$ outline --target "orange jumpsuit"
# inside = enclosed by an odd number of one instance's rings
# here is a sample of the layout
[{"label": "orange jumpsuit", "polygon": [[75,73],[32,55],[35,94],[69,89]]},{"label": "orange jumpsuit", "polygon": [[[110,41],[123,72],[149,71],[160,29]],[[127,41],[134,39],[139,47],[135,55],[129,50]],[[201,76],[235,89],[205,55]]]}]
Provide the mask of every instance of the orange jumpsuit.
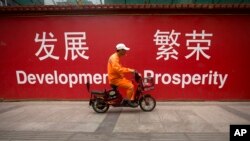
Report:
[{"label": "orange jumpsuit", "polygon": [[107,65],[108,71],[108,77],[109,83],[117,86],[121,88],[124,88],[126,91],[127,96],[130,100],[134,100],[134,87],[131,81],[126,79],[124,76],[124,73],[134,72],[133,71],[132,69],[123,67],[120,63],[120,59],[117,53],[115,53],[111,55],[108,61],[108,67]]}]

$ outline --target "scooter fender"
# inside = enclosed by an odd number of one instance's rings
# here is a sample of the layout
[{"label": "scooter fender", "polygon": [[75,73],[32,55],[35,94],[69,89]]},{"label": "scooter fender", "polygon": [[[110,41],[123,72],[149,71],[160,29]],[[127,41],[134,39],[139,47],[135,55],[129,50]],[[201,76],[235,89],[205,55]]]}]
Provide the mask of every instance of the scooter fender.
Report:
[{"label": "scooter fender", "polygon": [[145,98],[148,97],[152,97],[151,94],[144,94],[140,97],[139,101],[140,101]]}]

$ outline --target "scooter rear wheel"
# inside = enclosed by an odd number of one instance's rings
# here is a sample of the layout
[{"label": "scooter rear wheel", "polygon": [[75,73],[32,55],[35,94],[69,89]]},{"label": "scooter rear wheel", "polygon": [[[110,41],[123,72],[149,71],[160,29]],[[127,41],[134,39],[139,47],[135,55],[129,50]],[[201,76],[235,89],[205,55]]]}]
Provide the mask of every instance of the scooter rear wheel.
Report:
[{"label": "scooter rear wheel", "polygon": [[148,112],[152,111],[152,109],[153,111],[156,105],[156,101],[151,95],[147,95],[143,97],[142,97],[139,102],[140,107],[143,111]]},{"label": "scooter rear wheel", "polygon": [[104,113],[108,111],[109,107],[109,105],[105,103],[105,101],[101,99],[96,99],[92,104],[92,108],[93,108],[95,112],[100,113]]}]

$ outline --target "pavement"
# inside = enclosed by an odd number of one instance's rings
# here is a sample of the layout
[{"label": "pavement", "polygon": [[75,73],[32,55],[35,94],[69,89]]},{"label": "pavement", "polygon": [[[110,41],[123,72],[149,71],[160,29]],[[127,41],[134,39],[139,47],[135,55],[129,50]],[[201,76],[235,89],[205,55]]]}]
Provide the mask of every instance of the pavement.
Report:
[{"label": "pavement", "polygon": [[26,140],[39,141],[229,141],[229,128],[231,124],[250,124],[250,102],[157,102],[156,108],[151,112],[144,112],[138,108],[115,108],[111,107],[107,113],[101,114],[95,113],[92,108],[88,106],[88,102],[84,101],[23,101],[21,102],[0,102],[0,141],[22,141]]}]

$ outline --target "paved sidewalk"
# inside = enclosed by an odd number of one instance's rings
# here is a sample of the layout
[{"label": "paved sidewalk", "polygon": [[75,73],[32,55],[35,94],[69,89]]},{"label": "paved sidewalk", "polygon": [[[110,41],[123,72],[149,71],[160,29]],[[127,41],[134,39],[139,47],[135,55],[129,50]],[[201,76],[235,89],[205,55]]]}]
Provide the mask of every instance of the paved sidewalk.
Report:
[{"label": "paved sidewalk", "polygon": [[138,141],[229,141],[229,124],[250,124],[250,102],[157,102],[157,105],[154,111],[150,112],[143,112],[138,108],[134,109],[130,108],[110,108],[108,112],[104,114],[98,114],[94,112],[92,108],[88,106],[88,102],[71,101],[67,102],[63,101],[50,102],[0,102],[0,141],[21,141],[25,140],[40,141],[56,141],[60,140],[67,141]]}]

